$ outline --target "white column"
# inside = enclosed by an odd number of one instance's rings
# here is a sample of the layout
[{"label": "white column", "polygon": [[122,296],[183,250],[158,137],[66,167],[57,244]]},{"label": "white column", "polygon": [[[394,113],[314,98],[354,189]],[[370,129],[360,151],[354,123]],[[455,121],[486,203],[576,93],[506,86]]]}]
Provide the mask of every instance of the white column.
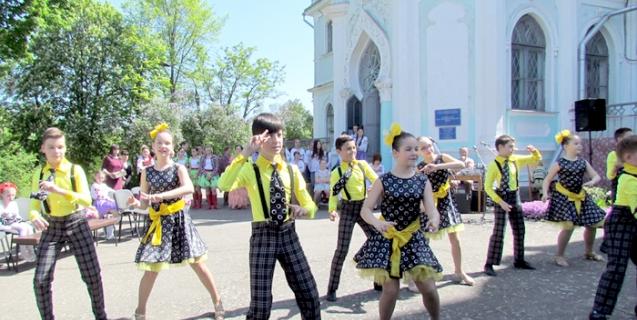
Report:
[{"label": "white column", "polygon": [[393,91],[392,97],[383,100],[381,91],[381,101],[392,101],[394,121],[399,122],[404,129],[417,135],[421,133],[422,128],[421,117],[421,109],[422,103],[420,85],[420,70],[419,8],[419,1],[412,1],[394,0],[392,8],[392,33],[390,39],[391,43],[392,61],[391,75]]},{"label": "white column", "polygon": [[[568,111],[574,107],[574,102],[577,98],[578,67],[577,60],[577,52],[581,34],[578,30],[578,22],[577,18],[580,14],[572,14],[578,12],[578,6],[576,1],[556,1],[558,12],[559,33],[558,38],[559,48],[556,48],[557,52],[557,61],[556,70],[560,70],[556,74],[556,84],[557,105],[556,110],[551,110],[559,113],[559,127],[571,129],[574,124],[572,120],[575,114]],[[547,59],[551,57],[549,52],[547,52]]]}]

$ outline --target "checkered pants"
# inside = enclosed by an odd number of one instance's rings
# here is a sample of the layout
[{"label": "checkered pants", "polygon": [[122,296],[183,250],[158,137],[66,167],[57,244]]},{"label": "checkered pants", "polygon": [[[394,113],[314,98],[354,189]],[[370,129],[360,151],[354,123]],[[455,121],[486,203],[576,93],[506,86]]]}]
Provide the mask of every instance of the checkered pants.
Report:
[{"label": "checkered pants", "polygon": [[328,288],[328,292],[335,292],[338,288],[342,269],[344,261],[347,255],[355,224],[359,225],[368,238],[373,232],[373,227],[364,221],[360,214],[360,212],[364,200],[359,201],[342,201],[342,208],[340,212],[337,246],[333,257]]},{"label": "checkered pants", "polygon": [[100,269],[91,231],[85,218],[77,214],[62,218],[52,217],[47,219],[49,223],[48,229],[43,231],[37,252],[37,264],[34,279],[34,289],[38,308],[42,319],[54,319],[51,285],[54,279],[53,275],[57,259],[62,248],[68,243],[76,259],[82,279],[86,283],[92,304],[92,309],[96,319],[107,319],[104,304],[104,297]]},{"label": "checkered pants", "polygon": [[637,238],[637,222],[630,212],[629,208],[614,207],[612,213],[605,223],[604,230],[603,250],[607,255],[608,260],[606,269],[600,278],[594,302],[593,310],[602,315],[611,315],[615,306],[617,298],[619,294],[623,284],[626,271],[633,247],[633,243]]},{"label": "checkered pants", "polygon": [[305,320],[321,319],[319,297],[315,281],[297,235],[293,222],[287,223],[280,227],[271,224],[258,222],[252,224],[252,235],[250,241],[249,263],[250,267],[251,299],[246,319],[269,319],[272,303],[272,283],[276,261],[278,260],[284,271],[289,286],[295,294],[297,304],[300,310],[301,318]]},{"label": "checkered pants", "polygon": [[[518,193],[517,191],[510,191],[500,195],[502,199],[512,206],[509,216],[509,221],[512,229],[514,242],[514,258],[516,262],[524,260],[524,246],[525,226]],[[492,234],[490,238],[486,264],[491,265],[499,265],[501,261],[504,242],[504,236],[506,220],[506,212],[496,203],[494,211],[494,225]]]}]

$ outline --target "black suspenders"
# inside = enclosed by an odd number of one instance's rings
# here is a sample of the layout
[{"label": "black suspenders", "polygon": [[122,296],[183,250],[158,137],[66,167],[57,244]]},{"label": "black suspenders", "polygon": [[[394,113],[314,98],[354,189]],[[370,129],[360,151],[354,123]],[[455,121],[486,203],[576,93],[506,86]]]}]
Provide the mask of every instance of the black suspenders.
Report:
[{"label": "black suspenders", "polygon": [[[519,178],[519,171],[516,162],[514,161],[509,160],[513,165],[516,170],[515,176],[516,182],[516,184],[519,190],[519,181],[518,176]],[[500,163],[496,160],[494,160],[501,174],[502,176],[503,174],[503,169]],[[501,186],[500,187],[501,189]]]},{"label": "black suspenders", "polygon": [[[266,202],[265,194],[261,177],[260,171],[256,163],[252,163],[254,170],[260,197],[260,200],[264,214],[264,218],[269,219],[271,218],[269,212],[269,208]],[[292,168],[290,164],[287,165],[291,183],[291,191],[290,204],[296,204],[294,176]],[[288,210],[289,212],[289,207]]]},{"label": "black suspenders", "polygon": [[[344,191],[348,201],[351,200],[351,196],[348,191],[346,185],[347,181],[343,187],[343,191]],[[365,183],[365,172],[361,163],[358,163],[358,166],[361,171],[363,175],[363,183]],[[339,165],[337,169],[338,170],[339,178],[339,180],[342,176],[342,171],[340,165]],[[363,188],[364,193],[363,200],[367,197],[366,196],[367,187],[366,184]]]},{"label": "black suspenders", "polygon": [[[71,187],[73,192],[77,192],[76,178],[75,173],[75,166],[73,163],[71,166],[71,173],[70,177],[71,183]],[[50,215],[50,207],[48,201],[48,197],[46,200],[42,201],[45,212],[48,215]],[[44,168],[43,166],[40,172],[39,181],[42,181],[44,174]]]}]

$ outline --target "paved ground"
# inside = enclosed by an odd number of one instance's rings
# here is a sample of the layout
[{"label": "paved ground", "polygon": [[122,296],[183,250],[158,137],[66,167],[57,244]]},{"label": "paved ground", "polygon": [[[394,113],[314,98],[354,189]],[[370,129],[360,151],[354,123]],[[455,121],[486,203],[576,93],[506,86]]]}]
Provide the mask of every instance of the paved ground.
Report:
[{"label": "paved ground", "polygon": [[[581,230],[576,231],[567,252],[571,268],[559,268],[550,261],[555,248],[556,229],[547,223],[527,221],[527,259],[537,267],[538,271],[518,271],[511,268],[511,234],[507,234],[504,261],[496,278],[484,277],[481,272],[492,224],[491,215],[487,215],[486,223],[480,223],[480,215],[464,215],[468,225],[462,235],[465,268],[478,280],[475,287],[458,286],[444,279],[438,285],[444,319],[585,319],[591,307],[596,285],[604,264],[581,260],[583,250]],[[249,300],[248,265],[248,243],[250,232],[249,211],[216,210],[192,212],[198,228],[209,247],[209,260],[207,264],[215,276],[222,295],[229,319],[243,319],[246,312]],[[189,267],[181,267],[161,274],[149,301],[149,319],[207,319],[211,317],[211,304],[205,290]],[[98,250],[106,294],[106,308],[112,319],[130,319],[136,304],[138,283],[142,273],[137,271],[132,261],[139,241],[128,236],[119,246],[101,241]],[[337,303],[322,302],[323,319],[376,319],[379,294],[371,289],[371,283],[358,277],[353,264],[345,264]],[[325,295],[331,259],[336,242],[337,225],[327,220],[327,214],[323,209],[314,221],[298,221],[297,230],[317,281],[321,295]],[[58,262],[54,286],[54,306],[59,319],[91,319],[90,303],[73,258],[67,255]],[[19,274],[0,269],[0,319],[38,319],[32,290],[33,266],[23,265]],[[274,281],[274,301],[272,319],[300,319],[291,290],[287,287],[282,271],[278,267]],[[419,296],[408,291],[406,287],[402,290],[393,319],[420,319],[427,318]],[[635,287],[635,268],[631,267],[613,319],[634,319],[632,311],[637,295]],[[448,241],[440,240],[432,244],[434,251],[443,264],[446,275],[453,271]],[[354,233],[349,259],[363,242],[363,234],[359,230]]]}]

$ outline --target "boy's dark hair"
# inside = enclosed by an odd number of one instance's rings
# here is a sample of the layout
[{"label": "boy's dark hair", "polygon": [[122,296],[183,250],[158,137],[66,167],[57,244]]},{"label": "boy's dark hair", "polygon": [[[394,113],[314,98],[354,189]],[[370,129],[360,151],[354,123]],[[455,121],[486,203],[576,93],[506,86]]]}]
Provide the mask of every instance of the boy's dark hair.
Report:
[{"label": "boy's dark hair", "polygon": [[398,151],[404,139],[405,140],[407,138],[414,138],[415,140],[415,136],[410,133],[403,131],[398,135],[399,136],[394,137],[392,144],[392,149]]},{"label": "boy's dark hair", "polygon": [[353,140],[351,136],[344,134],[340,136],[335,140],[335,148],[338,150],[340,150],[343,145],[348,142]]},{"label": "boy's dark hair", "polygon": [[515,138],[512,137],[508,135],[502,135],[498,137],[497,137],[495,141],[495,145],[496,151],[498,151],[500,146],[503,146],[509,143],[510,142],[515,142]]},{"label": "boy's dark hair", "polygon": [[56,127],[50,127],[45,130],[42,136],[42,143],[43,143],[48,139],[56,139],[64,137],[65,135],[63,131]]},{"label": "boy's dark hair", "polygon": [[124,150],[126,149],[120,151],[120,156],[128,156],[129,154],[128,150]]},{"label": "boy's dark hair", "polygon": [[255,117],[252,123],[252,134],[255,135],[260,134],[267,130],[270,133],[275,133],[279,131],[284,129],[284,125],[280,118],[279,118],[273,114],[269,113],[261,113]]},{"label": "boy's dark hair", "polygon": [[372,161],[372,163],[378,160],[380,162],[382,162],[382,158],[380,154],[379,153],[375,153],[373,156]]},{"label": "boy's dark hair", "polygon": [[622,128],[618,128],[614,133],[614,137],[615,141],[616,141],[623,135],[628,132],[632,132],[633,131],[631,128],[623,127]]},{"label": "boy's dark hair", "polygon": [[630,135],[619,142],[616,149],[618,159],[625,161],[624,157],[628,154],[632,153],[637,152],[637,135]]},{"label": "boy's dark hair", "polygon": [[301,155],[299,151],[295,151],[293,155],[295,156],[298,155],[300,156]]}]

